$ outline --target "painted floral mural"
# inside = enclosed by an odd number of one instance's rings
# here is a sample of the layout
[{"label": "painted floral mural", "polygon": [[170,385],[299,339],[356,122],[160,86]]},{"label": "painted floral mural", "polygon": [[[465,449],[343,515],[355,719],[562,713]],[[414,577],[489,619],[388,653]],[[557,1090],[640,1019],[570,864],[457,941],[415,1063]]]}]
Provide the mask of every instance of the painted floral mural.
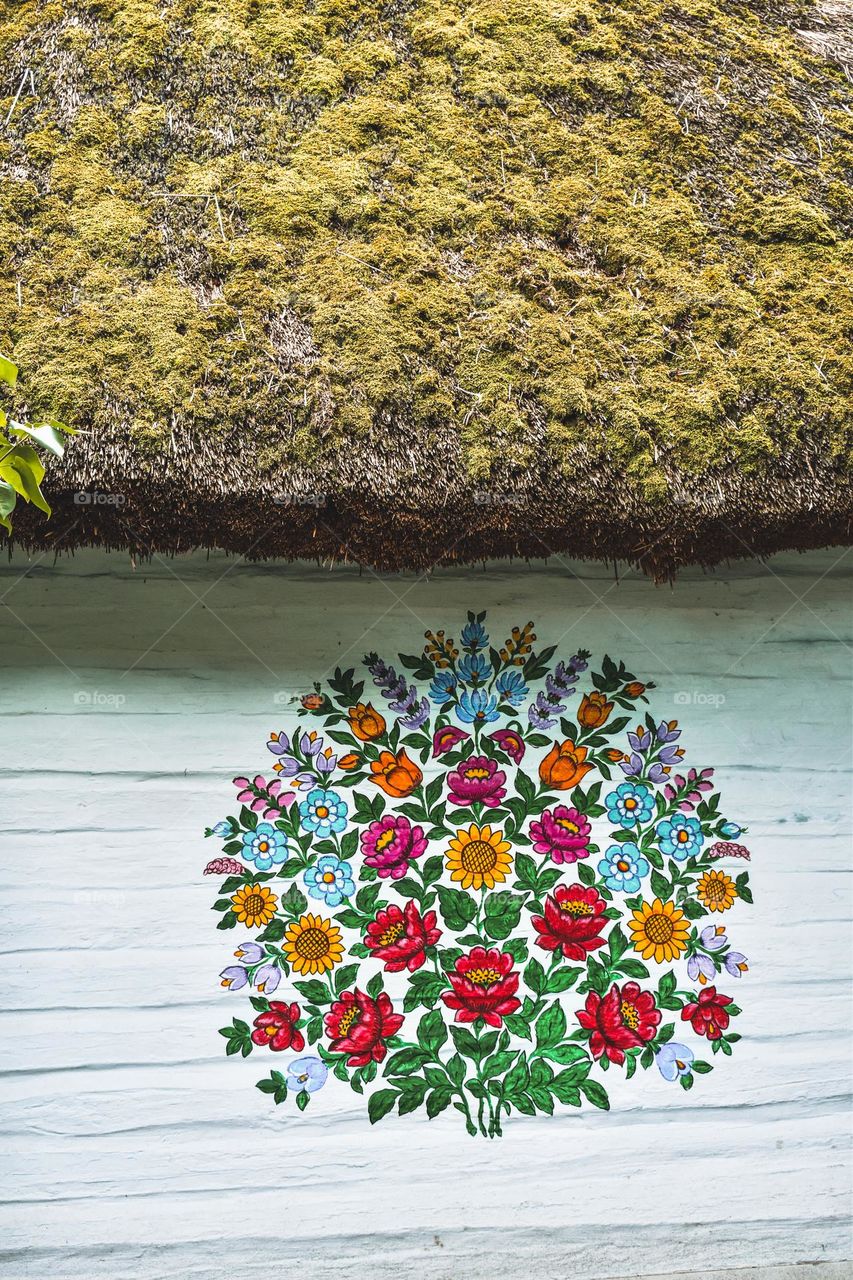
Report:
[{"label": "painted floral mural", "polygon": [[471,1134],[498,1136],[507,1117],[589,1104],[608,1110],[607,1073],[652,1070],[686,1090],[741,1038],[731,1027],[740,1010],[729,990],[747,970],[746,957],[731,945],[723,915],[739,900],[751,903],[740,824],[723,817],[710,768],[686,768],[678,721],[658,720],[645,709],[652,686],[606,656],[595,671],[585,650],[560,660],[553,646],[538,650],[530,621],[497,646],[490,641],[485,614],[469,614],[456,642],[443,631],[427,632],[424,650],[390,664],[373,652],[365,657],[363,675],[345,669],[301,699],[300,722],[270,734],[271,774],[235,778],[239,811],[206,831],[224,845],[205,873],[224,877],[213,909],[220,913],[219,929],[240,934],[232,961],[220,974],[223,989],[248,994],[252,1012],[221,1029],[227,1054],[289,1054],[256,1084],[278,1104],[292,1097],[303,1112],[331,1074],[365,1097],[370,1121],[423,1108],[430,1117],[455,1108]]}]

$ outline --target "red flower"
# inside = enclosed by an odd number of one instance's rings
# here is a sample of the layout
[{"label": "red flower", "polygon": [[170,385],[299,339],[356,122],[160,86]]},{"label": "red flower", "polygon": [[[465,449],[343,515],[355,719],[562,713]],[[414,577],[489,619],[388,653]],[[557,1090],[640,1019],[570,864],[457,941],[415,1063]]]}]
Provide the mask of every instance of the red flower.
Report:
[{"label": "red flower", "polygon": [[460,763],[455,771],[448,774],[447,779],[449,799],[452,804],[463,806],[479,801],[489,807],[497,806],[506,793],[506,774],[497,768],[497,762],[481,755],[475,755]]},{"label": "red flower", "polygon": [[422,918],[414,901],[408,900],[403,911],[395,904],[379,912],[367,929],[365,943],[375,957],[384,961],[385,971],[398,972],[405,968],[413,972],[422,966],[425,960],[425,948],[434,945],[442,934],[436,927],[436,912],[430,911]]},{"label": "red flower", "polygon": [[636,982],[630,981],[620,989],[615,983],[604,998],[595,992],[589,992],[584,1009],[576,1012],[580,1026],[591,1031],[590,1048],[594,1059],[604,1055],[612,1062],[620,1064],[625,1060],[625,1049],[638,1047],[652,1039],[661,1020],[661,1012],[656,1008],[653,993],[641,990]]},{"label": "red flower", "polygon": [[522,1003],[515,996],[519,981],[519,974],[510,972],[514,962],[511,954],[476,946],[469,954],[458,958],[454,971],[448,975],[454,991],[444,993],[441,998],[449,1008],[456,1010],[455,1022],[472,1022],[481,1017],[492,1027],[501,1027],[503,1017],[516,1011]]},{"label": "red flower", "polygon": [[596,889],[574,884],[569,886],[561,885],[545,900],[544,917],[532,917],[533,926],[540,935],[536,940],[538,946],[551,951],[561,948],[564,958],[584,961],[588,953],[602,947],[605,941],[600,935],[607,923],[605,915],[606,904]]},{"label": "red flower", "polygon": [[381,1062],[388,1052],[384,1041],[398,1031],[404,1020],[402,1015],[394,1013],[392,1004],[387,994],[383,992],[375,999],[357,989],[343,992],[340,999],[334,1002],[330,1011],[325,1017],[326,1032],[331,1037],[330,1050],[334,1053],[348,1053],[347,1064],[354,1067],[366,1065],[371,1061]]},{"label": "red flower", "polygon": [[274,1051],[282,1051],[291,1048],[295,1051],[300,1051],[306,1046],[302,1033],[295,1028],[301,1014],[297,1003],[289,1004],[273,1000],[270,1004],[269,1010],[260,1014],[254,1021],[255,1030],[251,1034],[252,1041],[257,1045],[268,1046]]},{"label": "red flower", "polygon": [[697,1000],[686,1004],[681,1011],[681,1020],[690,1021],[694,1030],[698,1035],[705,1036],[710,1040],[718,1040],[729,1025],[730,1016],[726,1006],[732,1003],[732,997],[718,994],[714,986],[708,986],[700,992]]}]

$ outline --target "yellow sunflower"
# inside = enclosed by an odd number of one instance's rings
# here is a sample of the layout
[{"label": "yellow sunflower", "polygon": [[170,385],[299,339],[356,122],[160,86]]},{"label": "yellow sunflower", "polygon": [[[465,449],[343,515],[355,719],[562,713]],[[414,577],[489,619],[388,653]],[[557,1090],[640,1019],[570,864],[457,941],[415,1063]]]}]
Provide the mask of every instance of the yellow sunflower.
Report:
[{"label": "yellow sunflower", "polygon": [[505,881],[511,864],[510,843],[504,839],[503,832],[487,826],[481,828],[473,824],[466,830],[458,830],[455,838],[451,840],[447,858],[447,868],[451,874],[451,879],[460,883],[462,888],[479,890],[484,886],[494,888],[496,883]]},{"label": "yellow sunflower", "polygon": [[731,908],[737,897],[737,891],[734,881],[724,872],[717,870],[712,870],[704,873],[699,880],[696,887],[696,893],[701,902],[712,912],[717,911],[721,912]]},{"label": "yellow sunflower", "polygon": [[264,885],[246,883],[231,898],[234,913],[238,921],[253,929],[269,924],[275,914],[278,903],[277,897]]},{"label": "yellow sunflower", "polygon": [[344,951],[340,929],[331,922],[311,913],[307,913],[296,922],[291,923],[286,927],[283,947],[286,957],[296,972],[313,974],[322,973],[333,968],[343,957]]},{"label": "yellow sunflower", "polygon": [[689,930],[689,923],[682,912],[671,901],[664,904],[657,897],[652,904],[642,902],[639,909],[633,912],[630,927],[634,947],[646,960],[653,959],[657,963],[669,962],[679,957],[686,949]]}]

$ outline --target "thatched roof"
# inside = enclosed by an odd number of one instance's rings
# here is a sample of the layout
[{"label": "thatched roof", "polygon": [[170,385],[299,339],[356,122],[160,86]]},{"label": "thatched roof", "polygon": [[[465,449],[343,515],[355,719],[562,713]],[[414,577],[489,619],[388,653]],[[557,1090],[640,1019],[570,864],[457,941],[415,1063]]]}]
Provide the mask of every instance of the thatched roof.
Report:
[{"label": "thatched roof", "polygon": [[[3,99],[0,103],[0,241],[6,251],[0,300],[0,346],[21,365],[20,398],[85,430],[49,477],[55,517],[16,513],[17,536],[31,546],[91,543],[164,551],[208,544],[257,556],[333,556],[393,568],[506,555],[626,558],[663,577],[682,565],[850,539],[851,256],[849,247],[851,130],[848,5],[741,0],[473,0],[7,0],[0,2]],[[124,499],[74,505],[75,489]]]}]

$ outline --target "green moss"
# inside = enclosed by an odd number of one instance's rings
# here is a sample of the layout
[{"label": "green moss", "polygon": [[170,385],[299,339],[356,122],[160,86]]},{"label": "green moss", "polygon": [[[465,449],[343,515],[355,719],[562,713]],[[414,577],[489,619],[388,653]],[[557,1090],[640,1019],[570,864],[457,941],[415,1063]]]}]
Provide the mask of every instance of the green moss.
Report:
[{"label": "green moss", "polygon": [[[845,76],[814,58],[792,31],[800,5],[682,0],[678,8],[648,0],[613,5],[603,0],[430,0],[397,8],[371,0],[104,0],[76,3],[0,3],[0,51],[8,69],[4,119],[23,67],[32,66],[40,92],[22,95],[1,150],[0,233],[8,251],[0,302],[0,330],[47,408],[95,426],[127,420],[143,452],[168,439],[176,423],[215,433],[254,423],[263,466],[286,457],[312,467],[382,421],[422,435],[452,425],[469,475],[481,481],[504,461],[527,466],[543,430],[556,463],[571,466],[575,450],[616,461],[650,497],[661,493],[672,466],[697,473],[729,460],[749,469],[808,440],[839,456],[849,447],[850,353],[850,117]],[[308,327],[311,359],[280,347],[276,317],[293,312]]]}]

